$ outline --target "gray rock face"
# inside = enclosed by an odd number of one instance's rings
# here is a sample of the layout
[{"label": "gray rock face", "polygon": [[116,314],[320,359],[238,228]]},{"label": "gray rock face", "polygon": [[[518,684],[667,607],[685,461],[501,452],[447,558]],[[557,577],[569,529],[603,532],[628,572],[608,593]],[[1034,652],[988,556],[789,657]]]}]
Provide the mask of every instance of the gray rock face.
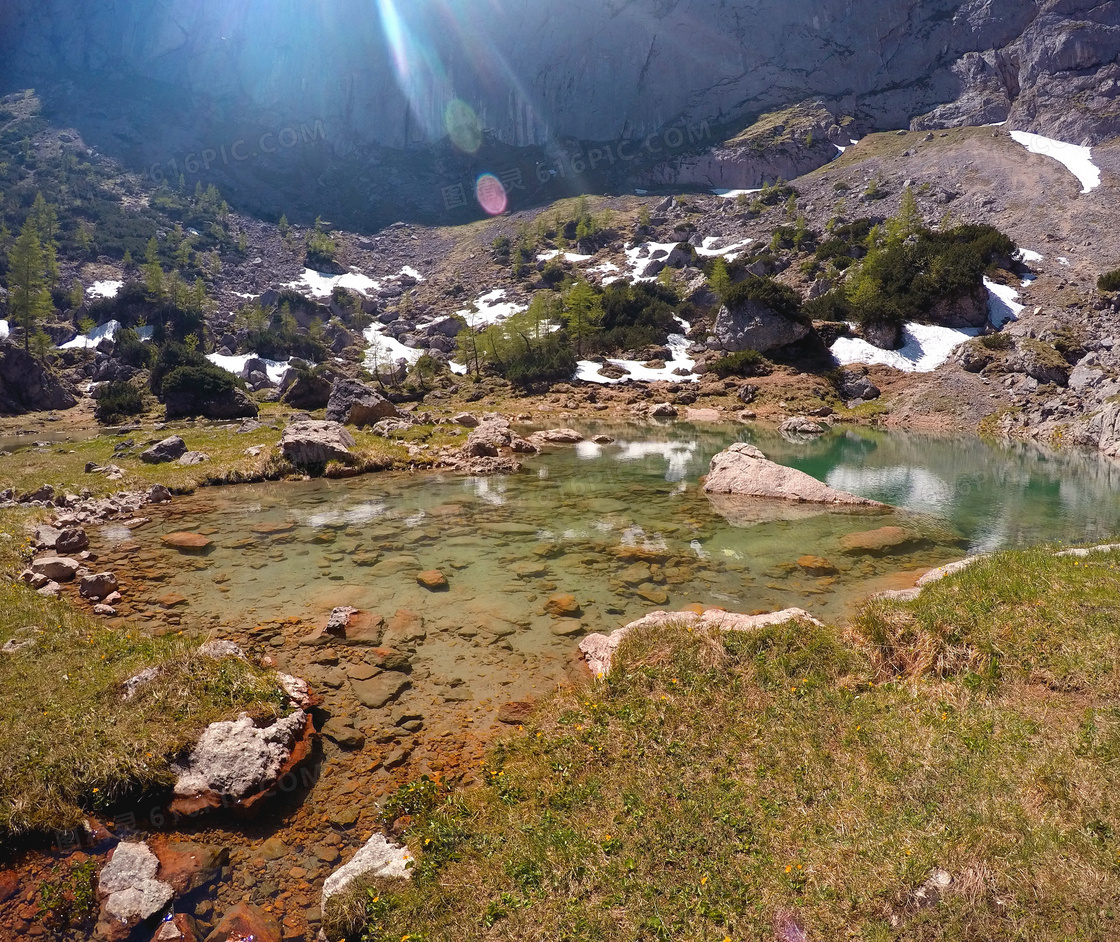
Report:
[{"label": "gray rock face", "polygon": [[284,431],[281,441],[281,453],[291,463],[299,467],[320,467],[331,461],[349,461],[352,457],[349,449],[356,444],[355,439],[342,426],[335,422],[304,420],[291,423]]},{"label": "gray rock face", "polygon": [[82,577],[79,586],[81,597],[98,601],[107,597],[118,589],[118,580],[112,572],[105,572]]},{"label": "gray rock face", "polygon": [[[406,30],[417,37],[436,65],[413,73],[411,83],[400,80],[375,7],[357,0],[342,0],[329,18],[313,5],[299,5],[276,17],[268,0],[251,0],[232,9],[220,0],[184,0],[173,7],[136,0],[107,5],[88,0],[9,0],[0,12],[0,60],[8,77],[66,73],[73,78],[115,72],[123,77],[164,83],[197,98],[235,104],[249,114],[268,115],[267,128],[321,117],[328,141],[355,138],[396,148],[447,135],[447,107],[456,97],[467,104],[455,131],[468,137],[481,127],[513,145],[542,144],[558,136],[611,142],[621,135],[638,142],[672,124],[733,119],[817,97],[867,115],[881,127],[905,125],[917,114],[919,127],[1010,119],[1023,128],[1101,139],[1120,130],[1120,116],[1091,113],[1094,96],[1105,100],[1119,45],[1116,7],[1096,0],[815,0],[724,3],[720,0],[640,0],[617,9],[596,0],[571,0],[560,18],[545,4],[493,0],[483,21],[457,24],[435,0],[396,5]],[[501,60],[510,78],[496,81],[488,66]],[[480,42],[495,47],[483,64],[475,53]],[[672,142],[657,139],[652,146],[671,149]]]},{"label": "gray rock face", "polygon": [[[78,399],[71,387],[48,370],[28,353],[11,343],[3,341],[0,345],[0,415],[21,415],[29,412],[68,409],[77,404]],[[4,14],[0,11],[0,33],[2,33]]]},{"label": "gray rock face", "polygon": [[928,314],[929,322],[944,327],[957,329],[964,328],[977,328],[985,326],[989,318],[987,291],[981,286],[976,291],[953,298],[944,299],[935,304]]},{"label": "gray rock face", "polygon": [[790,320],[756,301],[750,300],[731,308],[725,305],[720,308],[711,336],[707,342],[708,349],[719,350],[729,353],[753,350],[764,353],[801,340],[810,333],[809,325]]},{"label": "gray rock face", "polygon": [[75,560],[63,557],[54,556],[40,558],[32,562],[30,568],[33,573],[44,577],[49,580],[59,583],[73,581],[81,565]]},{"label": "gray rock face", "polygon": [[259,408],[246,391],[238,387],[234,387],[207,400],[199,402],[192,391],[164,395],[168,418],[173,418],[194,415],[216,420],[257,417]]},{"label": "gray rock face", "polygon": [[401,414],[394,404],[372,388],[356,380],[342,379],[336,382],[332,388],[327,406],[326,417],[330,421],[362,427],[374,424],[383,419],[390,418],[397,419],[401,418]]},{"label": "gray rock face", "polygon": [[177,798],[193,798],[210,792],[237,801],[273,783],[305,727],[306,715],[301,709],[267,727],[258,728],[248,714],[242,714],[237,720],[213,723],[206,730],[184,764],[172,767],[178,776],[174,789]]},{"label": "gray rock face", "polygon": [[177,460],[187,453],[187,447],[183,439],[177,436],[172,436],[161,441],[142,452],[140,457],[143,462],[150,464],[168,463]]}]

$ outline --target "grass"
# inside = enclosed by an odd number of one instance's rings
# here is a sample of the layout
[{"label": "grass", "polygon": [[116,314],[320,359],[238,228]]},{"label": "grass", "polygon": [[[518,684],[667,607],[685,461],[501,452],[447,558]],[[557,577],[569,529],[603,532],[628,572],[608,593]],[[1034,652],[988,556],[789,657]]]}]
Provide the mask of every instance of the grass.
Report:
[{"label": "grass", "polygon": [[[245,711],[264,716],[277,713],[284,701],[272,674],[237,659],[213,660],[196,654],[201,639],[184,634],[155,639],[130,629],[113,630],[89,618],[66,603],[43,598],[21,585],[0,581],[0,645],[15,638],[35,638],[34,645],[0,658],[0,841],[74,827],[88,813],[101,813],[145,789],[170,784],[169,763],[212,722]],[[6,515],[0,522],[0,562],[13,569],[27,552],[18,516]],[[122,682],[153,665],[161,668],[158,677],[127,702],[122,696]]]},{"label": "grass", "polygon": [[[442,798],[417,785],[387,816],[409,812],[405,836],[419,860],[411,883],[370,885],[329,908],[326,926],[334,939],[348,931],[373,940],[712,940],[778,939],[1057,940],[1116,938],[1120,931],[1120,572],[1120,553],[1083,560],[1057,559],[1042,551],[1002,554],[934,586],[913,603],[873,602],[845,632],[800,623],[728,636],[666,628],[631,635],[608,679],[561,690],[541,706],[533,722],[497,748],[478,774],[483,786]],[[914,893],[937,866],[954,877],[938,905],[923,907]]]},{"label": "grass", "polygon": [[[275,479],[300,473],[281,458],[277,449],[282,432],[267,426],[250,434],[238,434],[237,425],[198,424],[170,425],[159,431],[146,428],[121,434],[103,433],[87,440],[25,449],[0,458],[0,490],[11,487],[20,492],[34,490],[44,483],[52,484],[58,492],[89,490],[96,496],[127,490],[143,490],[158,482],[181,494],[203,486]],[[409,466],[408,445],[426,442],[434,448],[462,443],[465,430],[450,426],[411,428],[404,436],[386,439],[355,428],[348,429],[358,442],[352,467],[361,472]],[[157,465],[144,464],[138,456],[147,446],[171,435],[181,435],[189,450],[207,453],[212,459],[200,465],[184,467],[175,462]],[[86,474],[84,468],[89,461],[103,467],[113,463],[127,472],[122,480],[108,480],[104,474]],[[259,456],[248,455],[245,450],[258,445],[266,446]],[[122,453],[114,451],[118,445],[130,440],[135,444]]]}]

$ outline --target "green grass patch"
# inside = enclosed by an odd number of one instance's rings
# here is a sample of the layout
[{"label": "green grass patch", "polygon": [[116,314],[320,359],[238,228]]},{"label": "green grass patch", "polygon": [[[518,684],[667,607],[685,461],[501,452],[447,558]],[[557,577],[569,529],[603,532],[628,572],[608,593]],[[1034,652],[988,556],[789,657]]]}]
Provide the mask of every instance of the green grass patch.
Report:
[{"label": "green grass patch", "polygon": [[[1106,939],[1120,933],[1120,706],[1116,698],[1120,664],[1120,555],[1058,560],[1041,552],[1004,554],[940,583],[913,603],[873,603],[848,632],[798,623],[735,635],[663,627],[628,637],[609,679],[559,691],[540,708],[534,722],[495,749],[479,775],[481,786],[435,802],[422,785],[395,801],[411,815],[405,836],[419,860],[411,883],[374,885],[348,899],[350,923],[328,911],[328,932],[363,934],[369,940],[641,940],[810,939],[1027,940]],[[922,907],[914,893],[936,866],[954,877],[938,905]]]},{"label": "green grass patch", "polygon": [[[236,659],[215,660],[196,654],[200,639],[185,633],[156,639],[134,629],[111,629],[60,601],[44,599],[23,585],[0,582],[0,643],[29,639],[34,643],[15,652],[0,655],[0,839],[73,827],[87,814],[111,809],[121,798],[170,783],[169,763],[212,722],[245,711],[264,717],[278,714],[285,702],[273,674]],[[26,546],[11,517],[4,519],[0,551],[5,563],[16,561]],[[159,667],[158,677],[126,701],[123,683],[147,667]]]}]

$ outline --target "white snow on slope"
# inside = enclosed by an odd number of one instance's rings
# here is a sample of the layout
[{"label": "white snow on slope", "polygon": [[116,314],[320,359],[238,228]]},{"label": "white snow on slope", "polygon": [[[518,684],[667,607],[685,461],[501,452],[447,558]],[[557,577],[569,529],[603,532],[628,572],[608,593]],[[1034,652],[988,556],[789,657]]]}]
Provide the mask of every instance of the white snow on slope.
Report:
[{"label": "white snow on slope", "polygon": [[840,366],[855,363],[888,365],[903,372],[931,372],[946,362],[955,347],[981,334],[980,329],[964,329],[960,330],[916,323],[905,324],[903,331],[904,346],[898,350],[884,350],[858,338],[840,338],[829,349]]},{"label": "white snow on slope", "polygon": [[356,291],[364,295],[379,288],[380,283],[361,273],[352,272],[341,275],[331,275],[306,268],[300,279],[283,287],[297,289],[307,289],[313,297],[322,298],[330,296],[334,288],[338,286]]},{"label": "white snow on slope", "polygon": [[117,280],[105,280],[103,281],[95,281],[88,290],[87,295],[91,298],[112,298],[116,297],[125,282]]},{"label": "white snow on slope", "polygon": [[734,261],[744,249],[756,240],[748,238],[734,244],[722,247],[716,247],[716,243],[723,241],[718,237],[706,237],[700,247],[696,247],[697,254],[702,257],[716,257],[721,256],[730,261]]},{"label": "white snow on slope", "polygon": [[1019,294],[1014,288],[996,283],[985,277],[984,284],[989,296],[988,309],[990,322],[997,327],[1001,327],[1006,323],[1017,319],[1024,307],[1018,300]]},{"label": "white snow on slope", "polygon": [[10,328],[8,320],[0,320],[0,340],[4,340],[8,338],[10,334]]},{"label": "white snow on slope", "polygon": [[[655,369],[644,366],[641,361],[636,361],[608,358],[608,362],[622,367],[628,371],[628,375],[618,379],[611,379],[598,373],[603,364],[588,360],[578,361],[575,379],[598,384],[616,384],[628,379],[645,382],[661,381],[678,382],[696,382],[700,377],[694,373],[695,360],[686,353],[691,344],[683,334],[674,334],[669,336],[666,344],[672,352],[672,357],[663,369]],[[686,375],[675,374],[676,369],[688,370]],[[688,325],[683,323],[683,328],[687,333]]]},{"label": "white snow on slope", "polygon": [[66,350],[73,349],[88,349],[96,347],[99,342],[104,339],[112,340],[122,326],[119,321],[113,319],[95,328],[87,335],[81,335],[61,345],[60,349]]},{"label": "white snow on slope", "polygon": [[[668,257],[677,244],[676,242],[663,244],[650,242],[637,245],[628,245],[624,250],[630,265],[630,271],[627,277],[630,282],[650,282],[656,280],[656,276],[641,277],[640,274],[659,252],[662,260]],[[641,256],[642,249],[648,249],[647,254]]]},{"label": "white snow on slope", "polygon": [[1040,253],[1031,249],[1020,248],[1015,254],[1015,258],[1020,261],[1027,264],[1042,262],[1045,257]]},{"label": "white snow on slope", "polygon": [[215,365],[239,377],[250,359],[262,359],[266,366],[266,373],[272,382],[279,384],[289,366],[288,362],[263,359],[254,354],[249,354],[226,356],[215,353],[207,355],[208,360]]},{"label": "white snow on slope", "polygon": [[527,305],[512,301],[503,300],[506,295],[505,289],[495,289],[479,297],[473,304],[478,313],[474,313],[465,308],[455,312],[466,320],[468,324],[476,328],[491,325],[505,320],[514,314],[527,310]]},{"label": "white snow on slope", "polygon": [[726,199],[731,199],[736,198],[741,195],[752,195],[762,191],[760,189],[714,189],[711,191],[713,194]]},{"label": "white snow on slope", "polygon": [[1100,169],[1091,160],[1091,148],[1078,145],[1069,144],[1028,132],[1018,131],[1011,131],[1010,136],[1032,153],[1049,157],[1062,163],[1082,184],[1082,193],[1088,193],[1099,186],[1101,181]]},{"label": "white snow on slope", "polygon": [[422,350],[407,346],[385,332],[385,325],[375,323],[365,330],[363,336],[369,345],[365,360],[365,366],[373,372],[377,368],[384,369],[402,359],[412,365],[424,354]]}]

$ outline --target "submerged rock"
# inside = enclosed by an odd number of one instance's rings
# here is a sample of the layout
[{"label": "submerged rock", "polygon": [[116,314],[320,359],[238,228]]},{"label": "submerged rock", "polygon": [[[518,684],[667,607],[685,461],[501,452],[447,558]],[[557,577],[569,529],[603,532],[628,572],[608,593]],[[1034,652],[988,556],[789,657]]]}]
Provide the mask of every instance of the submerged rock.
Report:
[{"label": "submerged rock", "polygon": [[783,466],[771,461],[758,449],[748,444],[739,442],[713,457],[704,488],[706,494],[724,494],[745,497],[778,499],[787,501],[842,506],[884,508],[884,504],[834,489],[801,471]]},{"label": "submerged rock", "polygon": [[241,902],[228,911],[215,928],[206,938],[205,942],[281,942],[281,929],[275,919],[250,903]]}]

